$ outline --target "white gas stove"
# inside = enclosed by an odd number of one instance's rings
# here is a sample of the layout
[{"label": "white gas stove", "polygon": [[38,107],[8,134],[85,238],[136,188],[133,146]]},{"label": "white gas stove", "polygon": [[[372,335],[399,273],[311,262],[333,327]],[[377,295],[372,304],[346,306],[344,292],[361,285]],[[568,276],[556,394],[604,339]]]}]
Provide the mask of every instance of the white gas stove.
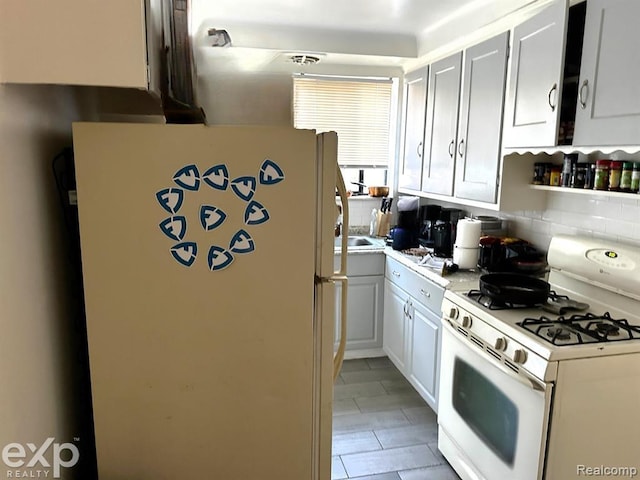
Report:
[{"label": "white gas stove", "polygon": [[[552,239],[548,255],[550,270],[548,280],[552,293],[547,305],[526,306],[501,302],[479,291],[447,291],[443,303],[443,332],[439,410],[440,437],[439,448],[463,479],[567,479],[584,477],[579,468],[592,465],[630,468],[629,472],[640,471],[640,420],[629,418],[628,411],[640,406],[640,249],[604,241],[559,235]],[[557,312],[558,307],[568,303],[581,308]],[[607,411],[606,420],[599,413]]]}]

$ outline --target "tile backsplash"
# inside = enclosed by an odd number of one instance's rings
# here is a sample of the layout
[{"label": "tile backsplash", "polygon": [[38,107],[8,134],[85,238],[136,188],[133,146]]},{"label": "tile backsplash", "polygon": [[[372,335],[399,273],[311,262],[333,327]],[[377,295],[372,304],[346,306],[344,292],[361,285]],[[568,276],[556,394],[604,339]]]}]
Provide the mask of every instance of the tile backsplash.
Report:
[{"label": "tile backsplash", "polygon": [[371,220],[371,213],[373,209],[379,210],[382,202],[382,198],[376,198],[365,196],[349,197],[349,219],[350,229],[355,230],[359,232],[365,229],[368,234],[368,232]]},{"label": "tile backsplash", "polygon": [[483,209],[443,203],[442,206],[453,206],[464,209],[468,215],[488,215],[497,216],[507,221],[509,234],[529,241],[542,250],[546,251],[553,236],[559,234],[569,234],[595,238],[603,238],[640,247],[640,195],[629,194],[628,198],[608,197],[559,191],[557,192],[548,192],[546,209],[542,211],[497,212]]},{"label": "tile backsplash", "polygon": [[[422,203],[436,203],[446,207],[462,208],[469,215],[487,215],[496,216],[506,220],[509,234],[529,241],[540,249],[546,251],[552,236],[559,234],[569,234],[597,238],[603,238],[640,247],[640,195],[629,194],[628,198],[610,197],[557,191],[559,192],[548,192],[546,209],[541,211],[497,212],[490,210],[422,199]],[[380,209],[381,199],[366,197],[352,197],[349,202],[350,210],[350,227],[359,231],[368,230],[371,218],[371,209]]]}]

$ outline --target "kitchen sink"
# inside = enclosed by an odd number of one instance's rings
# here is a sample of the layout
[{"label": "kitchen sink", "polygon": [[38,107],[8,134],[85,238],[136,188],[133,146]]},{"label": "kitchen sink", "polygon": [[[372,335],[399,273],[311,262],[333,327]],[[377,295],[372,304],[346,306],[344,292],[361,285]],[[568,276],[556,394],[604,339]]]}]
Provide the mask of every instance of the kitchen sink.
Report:
[{"label": "kitchen sink", "polygon": [[[350,248],[356,247],[367,248],[377,248],[384,247],[384,240],[382,239],[371,238],[364,236],[349,236],[347,239],[347,246]],[[338,249],[340,247],[342,239],[341,237],[335,237],[335,245]]]},{"label": "kitchen sink", "polygon": [[350,246],[357,246],[374,245],[371,241],[366,238],[362,237],[348,237],[347,241],[347,245]]}]

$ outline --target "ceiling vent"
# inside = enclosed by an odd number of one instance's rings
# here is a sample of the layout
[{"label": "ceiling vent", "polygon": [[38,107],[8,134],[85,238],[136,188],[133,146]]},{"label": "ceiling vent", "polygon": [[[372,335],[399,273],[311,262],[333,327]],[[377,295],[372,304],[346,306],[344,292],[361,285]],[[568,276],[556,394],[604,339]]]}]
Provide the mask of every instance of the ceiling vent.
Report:
[{"label": "ceiling vent", "polygon": [[291,55],[290,59],[293,63],[301,65],[312,65],[318,63],[320,60],[319,56],[301,54]]}]

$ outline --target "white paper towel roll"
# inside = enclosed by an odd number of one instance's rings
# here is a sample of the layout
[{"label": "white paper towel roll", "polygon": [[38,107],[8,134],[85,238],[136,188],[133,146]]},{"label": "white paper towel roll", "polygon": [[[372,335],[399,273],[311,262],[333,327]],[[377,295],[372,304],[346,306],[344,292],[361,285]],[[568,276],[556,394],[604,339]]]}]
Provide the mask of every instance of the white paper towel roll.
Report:
[{"label": "white paper towel roll", "polygon": [[481,235],[481,230],[482,222],[478,220],[467,218],[457,221],[457,229],[455,245],[462,248],[477,248],[479,244],[479,240]]}]

